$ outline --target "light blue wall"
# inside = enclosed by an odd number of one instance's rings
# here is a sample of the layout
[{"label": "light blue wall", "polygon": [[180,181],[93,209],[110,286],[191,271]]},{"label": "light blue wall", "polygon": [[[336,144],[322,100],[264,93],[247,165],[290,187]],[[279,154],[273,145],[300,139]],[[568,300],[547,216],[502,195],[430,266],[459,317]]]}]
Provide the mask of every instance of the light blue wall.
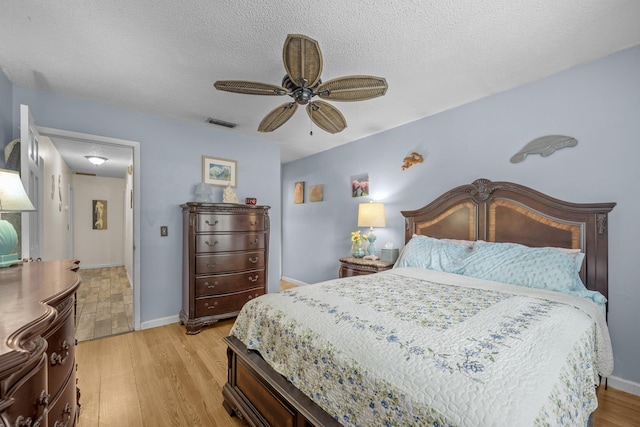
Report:
[{"label": "light blue wall", "polygon": [[[470,183],[477,178],[518,182],[558,198],[575,202],[618,202],[609,219],[610,265],[609,323],[614,350],[616,376],[640,384],[640,327],[640,277],[637,269],[640,207],[640,47],[636,47],[595,62],[580,66],[544,79],[371,137],[284,165],[282,174],[283,232],[283,276],[309,283],[337,277],[338,258],[349,254],[349,232],[356,229],[357,204],[368,199],[353,199],[350,193],[350,176],[365,173],[369,174],[373,199],[386,203],[387,228],[377,230],[379,248],[387,240],[399,245],[403,243],[403,219],[399,211],[417,209],[454,186]],[[580,142],[576,147],[561,150],[546,158],[531,155],[523,163],[511,164],[508,159],[536,136],[562,134],[574,137]],[[293,204],[293,186],[296,181],[324,185],[324,202]],[[413,150],[425,154],[425,163],[401,171],[402,159]],[[318,131],[318,138],[331,137]],[[367,118],[347,117],[352,121]]]},{"label": "light blue wall", "polygon": [[4,168],[6,164],[4,154],[4,148],[12,139],[13,132],[12,127],[12,85],[4,73],[0,69],[0,150],[0,168]]},{"label": "light blue wall", "polygon": [[[180,204],[194,200],[194,188],[201,180],[202,154],[236,160],[238,165],[238,186],[236,190],[240,200],[248,196],[257,197],[259,204],[270,206],[271,232],[269,270],[269,289],[275,291],[279,290],[281,233],[280,170],[280,147],[274,143],[242,137],[204,125],[196,125],[52,94],[47,92],[31,90],[15,86],[13,90],[13,130],[17,135],[20,103],[29,105],[37,125],[140,142],[141,183],[140,234],[141,321],[146,322],[177,315],[181,308],[182,218]],[[169,226],[168,237],[160,237],[160,225]],[[216,188],[216,193],[222,202],[221,188]]]}]

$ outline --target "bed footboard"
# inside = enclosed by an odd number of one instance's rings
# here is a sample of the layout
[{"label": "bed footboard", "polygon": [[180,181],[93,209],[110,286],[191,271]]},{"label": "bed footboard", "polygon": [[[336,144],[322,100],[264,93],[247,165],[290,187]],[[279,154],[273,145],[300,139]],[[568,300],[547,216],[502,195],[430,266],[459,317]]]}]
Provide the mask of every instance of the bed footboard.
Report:
[{"label": "bed footboard", "polygon": [[248,350],[242,342],[233,336],[223,338],[228,347],[227,351],[228,359],[228,381],[223,388],[223,405],[229,413],[247,421],[251,426],[286,426],[295,427],[318,426],[341,426],[338,422],[268,365],[256,352]]}]

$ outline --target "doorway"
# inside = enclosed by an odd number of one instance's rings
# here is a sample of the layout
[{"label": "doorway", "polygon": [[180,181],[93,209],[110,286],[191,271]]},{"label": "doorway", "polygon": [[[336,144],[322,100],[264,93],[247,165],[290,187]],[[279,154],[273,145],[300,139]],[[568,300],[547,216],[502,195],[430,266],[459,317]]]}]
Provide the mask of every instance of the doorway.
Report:
[{"label": "doorway", "polygon": [[[79,165],[89,165],[89,160],[85,157],[99,154],[112,153],[111,166],[122,161],[115,158],[130,156],[119,165],[124,171],[126,183],[122,203],[125,209],[130,209],[130,220],[125,219],[124,224],[127,242],[125,249],[125,266],[97,265],[80,271],[84,284],[103,289],[103,314],[108,300],[104,299],[108,291],[110,295],[109,300],[119,305],[124,282],[131,285],[132,321],[134,330],[140,330],[140,256],[138,248],[140,247],[140,218],[138,206],[140,205],[140,146],[138,142],[45,127],[37,127],[40,135],[50,138],[52,142],[73,173],[78,177],[98,179],[99,174],[95,168],[88,172]],[[70,184],[68,190],[69,210],[69,254],[73,257],[79,248],[75,248],[73,235],[75,224],[81,221],[74,213],[73,205],[79,202],[81,195],[75,187]],[[119,322],[114,318],[115,329],[111,329],[112,333],[123,333],[122,325],[125,320],[121,318]],[[99,327],[103,330],[96,336],[87,336],[88,339],[103,336],[106,325],[110,323],[104,318]],[[79,289],[79,303],[82,296]]]}]

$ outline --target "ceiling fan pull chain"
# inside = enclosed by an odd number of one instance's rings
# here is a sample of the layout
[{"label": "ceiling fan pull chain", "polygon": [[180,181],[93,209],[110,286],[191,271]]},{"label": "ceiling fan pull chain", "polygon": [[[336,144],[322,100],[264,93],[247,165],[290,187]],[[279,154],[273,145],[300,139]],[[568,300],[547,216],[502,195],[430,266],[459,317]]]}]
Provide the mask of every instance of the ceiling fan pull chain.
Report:
[{"label": "ceiling fan pull chain", "polygon": [[312,131],[313,126],[313,123],[310,119],[310,136],[313,136],[313,129]]}]

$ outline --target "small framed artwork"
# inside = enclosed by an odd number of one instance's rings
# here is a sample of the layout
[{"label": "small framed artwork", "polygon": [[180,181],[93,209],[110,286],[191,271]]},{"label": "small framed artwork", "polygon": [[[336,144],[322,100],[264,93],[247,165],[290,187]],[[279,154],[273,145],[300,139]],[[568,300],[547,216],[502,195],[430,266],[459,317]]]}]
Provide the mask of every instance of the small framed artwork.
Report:
[{"label": "small framed artwork", "polygon": [[309,200],[310,202],[314,202],[323,201],[323,185],[319,184],[321,185],[314,185],[310,186],[309,193]]},{"label": "small framed artwork", "polygon": [[299,204],[304,203],[304,191],[305,183],[303,182],[296,182],[294,186],[294,204]]},{"label": "small framed artwork", "polygon": [[232,160],[203,156],[202,159],[202,165],[203,183],[212,185],[225,187],[229,185],[235,188],[237,184],[237,162]]},{"label": "small framed artwork", "polygon": [[92,200],[93,220],[93,230],[107,230],[107,200]]},{"label": "small framed artwork", "polygon": [[363,197],[369,195],[369,179],[368,174],[362,174],[364,175],[359,175],[351,177],[352,197]]}]

